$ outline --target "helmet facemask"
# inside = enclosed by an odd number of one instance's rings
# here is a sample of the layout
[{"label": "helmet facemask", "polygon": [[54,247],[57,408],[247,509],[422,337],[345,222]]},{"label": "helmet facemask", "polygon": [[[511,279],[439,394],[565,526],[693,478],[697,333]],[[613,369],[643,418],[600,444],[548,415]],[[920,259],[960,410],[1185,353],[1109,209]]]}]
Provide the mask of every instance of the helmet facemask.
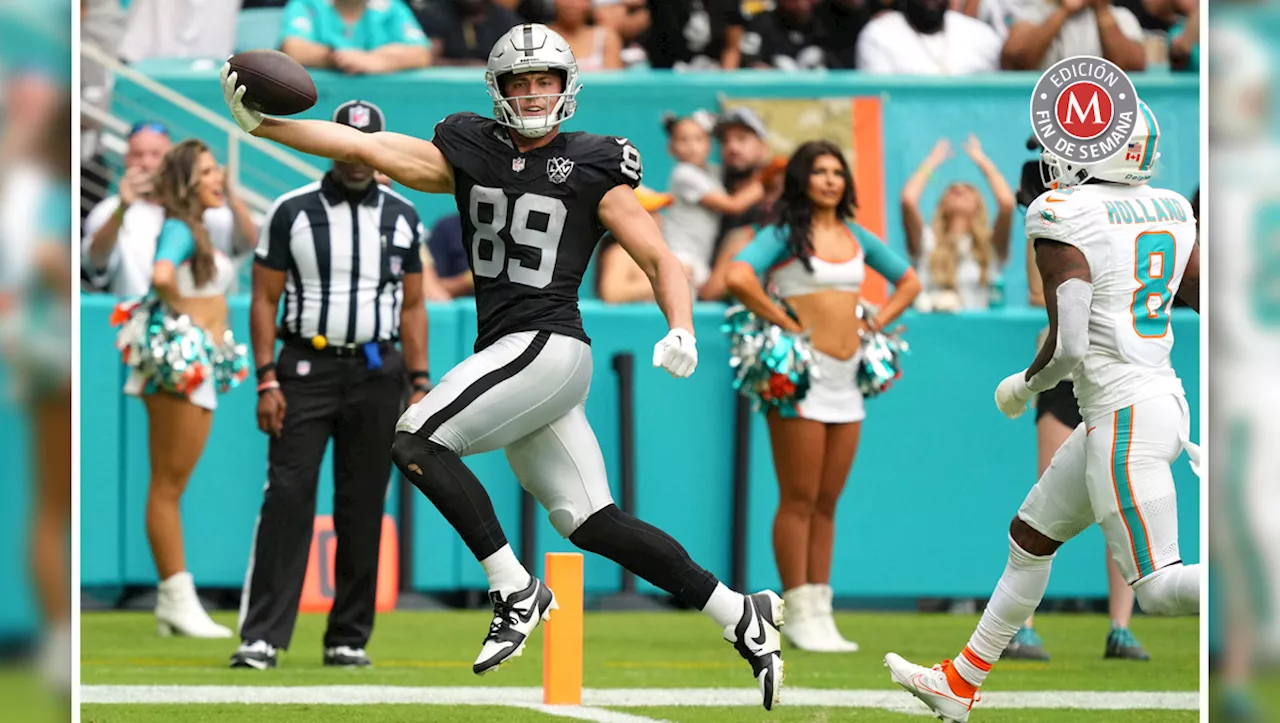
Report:
[{"label": "helmet facemask", "polygon": [[[513,129],[522,135],[531,138],[541,138],[548,134],[561,123],[573,116],[576,111],[576,95],[581,88],[577,81],[577,67],[566,68],[530,67],[497,75],[490,71],[486,71],[486,84],[494,103],[494,118],[499,124]],[[533,72],[553,72],[561,78],[561,92],[553,94],[533,94],[517,96],[507,96],[502,88],[509,76]],[[547,111],[538,115],[525,115],[521,108],[522,101],[526,104],[533,99],[542,99]]]}]

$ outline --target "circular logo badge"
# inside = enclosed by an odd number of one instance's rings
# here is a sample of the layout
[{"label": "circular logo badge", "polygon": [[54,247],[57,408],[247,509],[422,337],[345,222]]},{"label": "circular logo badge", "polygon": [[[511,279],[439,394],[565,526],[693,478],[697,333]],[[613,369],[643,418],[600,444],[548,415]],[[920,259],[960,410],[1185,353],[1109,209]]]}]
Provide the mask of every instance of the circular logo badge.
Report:
[{"label": "circular logo badge", "polygon": [[1063,160],[1078,163],[1092,163],[1104,160],[1125,149],[1134,129],[1138,112],[1138,98],[1133,83],[1126,73],[1110,61],[1094,56],[1075,56],[1060,61],[1044,72],[1036,84],[1030,103],[1030,114],[1035,136],[1044,148]]}]

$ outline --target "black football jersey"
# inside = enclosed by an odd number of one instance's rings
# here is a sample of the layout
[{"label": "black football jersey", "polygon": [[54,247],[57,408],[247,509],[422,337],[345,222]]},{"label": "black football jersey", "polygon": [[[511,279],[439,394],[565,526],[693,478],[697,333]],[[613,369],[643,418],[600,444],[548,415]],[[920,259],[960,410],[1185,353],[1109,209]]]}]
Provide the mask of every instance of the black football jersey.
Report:
[{"label": "black football jersey", "polygon": [[638,151],[627,139],[579,132],[561,132],[548,145],[522,153],[512,144],[507,127],[473,113],[457,113],[437,123],[433,142],[454,169],[456,204],[461,217],[464,243],[473,275],[478,319],[477,352],[507,334],[531,330],[548,330],[590,342],[582,327],[578,303],[578,290],[594,249],[605,231],[596,212],[603,195],[619,185],[639,186],[643,172]]}]

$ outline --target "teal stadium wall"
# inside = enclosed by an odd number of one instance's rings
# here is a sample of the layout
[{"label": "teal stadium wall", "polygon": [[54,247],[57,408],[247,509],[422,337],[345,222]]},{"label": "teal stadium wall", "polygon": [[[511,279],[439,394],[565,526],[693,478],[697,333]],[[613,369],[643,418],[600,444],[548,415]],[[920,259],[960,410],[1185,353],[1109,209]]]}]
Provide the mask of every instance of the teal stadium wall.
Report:
[{"label": "teal stadium wall", "polygon": [[[997,412],[990,397],[999,379],[1031,360],[1043,313],[1034,309],[956,316],[911,314],[905,319],[912,348],[903,379],[885,396],[870,401],[860,452],[838,514],[834,582],[837,595],[869,597],[955,597],[987,595],[1004,564],[1007,525],[1036,476],[1033,415],[1010,422]],[[618,458],[617,378],[609,362],[615,353],[635,354],[636,513],[678,537],[697,560],[723,578],[729,575],[734,401],[720,304],[699,304],[695,313],[701,363],[694,377],[678,381],[646,363],[665,326],[659,311],[651,306],[611,307],[589,300],[582,305],[585,328],[593,340],[595,368],[587,411],[603,450],[617,496]],[[147,482],[146,422],[140,402],[120,394],[123,377],[108,323],[110,300],[89,297],[82,301],[81,580],[86,587],[152,583],[155,579],[142,520]],[[236,587],[242,582],[265,477],[266,438],[256,430],[253,388],[244,386],[221,399],[207,451],[183,500],[189,565],[201,585]],[[413,585],[423,592],[485,587],[483,572],[444,520],[424,498],[415,494]],[[778,498],[765,425],[757,416],[752,431],[749,509],[748,582],[752,589],[778,585],[770,545],[771,517]],[[1096,528],[1058,555],[1049,596],[1086,597],[1105,595],[1104,548]],[[438,376],[469,354],[475,333],[475,314],[469,300],[429,306],[431,364]],[[486,485],[511,540],[519,539],[519,486],[499,451],[466,460]],[[1199,316],[1175,312],[1175,366],[1185,383],[1194,416],[1199,413]],[[1199,484],[1183,458],[1176,466],[1183,557],[1189,563],[1199,559]],[[619,568],[602,558],[587,556],[587,591],[601,594],[619,589]],[[536,536],[539,552],[571,550],[539,512]],[[966,564],[922,568],[907,561],[936,557],[940,542]],[[232,302],[233,328],[242,339],[247,333],[247,299],[238,298]],[[321,480],[320,513],[331,510],[331,469],[327,464]]]},{"label": "teal stadium wall", "polygon": [[[1005,561],[1007,524],[1036,475],[1033,415],[1009,422],[995,410],[990,394],[999,380],[1031,359],[1044,311],[1027,307],[1020,217],[1008,273],[1009,309],[958,316],[908,314],[906,321],[912,349],[903,380],[885,397],[870,401],[861,450],[839,511],[833,584],[837,595],[871,597],[987,596]],[[700,562],[721,577],[729,575],[734,397],[730,385],[727,340],[719,329],[724,306],[700,303],[695,311],[701,358],[698,372],[688,380],[673,380],[646,363],[665,325],[654,306],[609,307],[589,299],[581,304],[587,332],[593,337],[596,369],[587,408],[617,490],[617,382],[609,361],[616,352],[636,355],[637,514],[676,535]],[[570,128],[628,136],[644,153],[647,184],[663,190],[672,165],[658,121],[662,111],[717,107],[717,97],[839,97],[874,95],[882,99],[889,245],[903,250],[896,191],[940,135],[959,143],[973,131],[1010,182],[1016,186],[1029,129],[1027,100],[1035,75],[1013,74],[958,80],[865,77],[855,73],[795,75],[765,72],[674,77],[657,71],[590,75]],[[82,585],[150,584],[156,579],[142,526],[147,473],[144,415],[139,401],[122,396],[123,375],[108,322],[110,299],[84,297],[81,318]],[[244,387],[221,399],[209,447],[183,500],[190,567],[202,586],[240,586],[265,478],[265,438],[255,429],[253,388]],[[355,80],[317,72],[320,102],[306,117],[324,117],[336,103],[356,96],[380,104],[395,131],[429,138],[435,121],[461,109],[487,114],[492,109],[476,70],[449,69]],[[1189,196],[1198,184],[1199,88],[1194,78],[1155,75],[1135,78],[1139,91],[1159,116],[1163,135],[1159,183]],[[415,494],[413,587],[428,592],[485,586],[482,571],[436,511]],[[752,429],[748,586],[755,588],[778,585],[770,547],[771,519],[777,496],[765,426],[758,417]],[[1102,597],[1106,592],[1102,536],[1094,528],[1059,554],[1049,597]],[[471,301],[429,306],[431,366],[437,378],[469,353],[476,331]],[[519,539],[519,487],[500,452],[467,459],[489,491],[512,540]],[[224,108],[214,73],[184,63],[149,61],[135,67],[213,110]],[[1182,311],[1174,314],[1175,366],[1184,380],[1199,434],[1199,319]],[[1188,563],[1199,560],[1199,485],[1183,458],[1176,467],[1183,556]],[[619,589],[620,570],[608,560],[587,556],[587,592],[606,593]],[[924,202],[931,207],[946,180],[969,180],[985,188],[976,168],[959,156],[940,172]],[[116,112],[132,122],[151,104],[137,87],[121,79],[115,91]],[[222,158],[225,139],[192,115],[168,111],[168,121],[210,141]],[[453,199],[410,193],[427,223],[453,209]],[[923,571],[909,560],[934,557],[941,541],[966,564]],[[537,534],[540,551],[570,550],[540,513]],[[242,149],[249,186],[264,182],[257,151]],[[232,303],[235,333],[247,339],[247,299]],[[321,472],[320,514],[331,509],[331,465]],[[271,171],[277,192],[304,181],[290,171]],[[17,423],[0,415],[0,430]]]}]

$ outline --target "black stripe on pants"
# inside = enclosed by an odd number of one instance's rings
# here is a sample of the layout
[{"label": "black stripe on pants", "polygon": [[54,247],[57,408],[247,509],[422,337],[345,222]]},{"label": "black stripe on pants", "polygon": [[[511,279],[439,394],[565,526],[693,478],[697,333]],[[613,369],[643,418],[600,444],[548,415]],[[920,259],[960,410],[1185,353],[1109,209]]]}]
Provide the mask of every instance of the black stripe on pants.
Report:
[{"label": "black stripe on pants", "polygon": [[341,358],[286,345],[280,355],[276,371],[287,406],[282,434],[269,442],[268,482],[256,530],[247,584],[242,601],[241,640],[262,640],[278,648],[288,649],[294,629],[312,540],[319,469],[330,437],[334,442],[334,530],[338,539],[334,567],[335,596],[323,645],[365,647],[372,632],[375,613],[379,546],[396,420],[404,409],[407,389],[400,351],[383,351],[383,368],[368,371],[363,355]]}]

